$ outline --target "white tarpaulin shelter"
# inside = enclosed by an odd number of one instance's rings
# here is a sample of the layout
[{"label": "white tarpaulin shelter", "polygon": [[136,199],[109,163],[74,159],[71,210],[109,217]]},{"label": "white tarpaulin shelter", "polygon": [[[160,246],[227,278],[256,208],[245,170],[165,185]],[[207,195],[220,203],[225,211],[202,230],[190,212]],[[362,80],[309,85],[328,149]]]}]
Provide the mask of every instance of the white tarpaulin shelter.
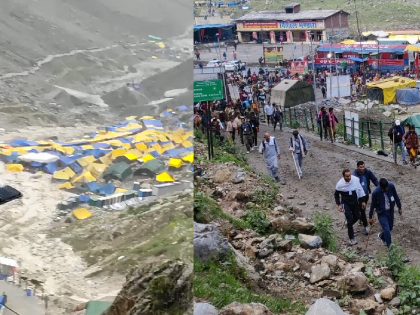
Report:
[{"label": "white tarpaulin shelter", "polygon": [[18,265],[16,261],[15,260],[3,257],[0,257],[0,274],[1,274],[8,277],[16,275],[15,274],[15,268],[18,268]]},{"label": "white tarpaulin shelter", "polygon": [[47,163],[51,163],[56,161],[60,159],[59,158],[58,156],[47,153],[28,153],[30,154],[23,155],[18,157],[18,159],[23,161],[26,162],[30,162]]},{"label": "white tarpaulin shelter", "polygon": [[331,77],[332,79],[332,86],[331,88],[330,81],[330,77],[328,76],[326,81],[327,87],[327,97],[330,97],[330,90],[332,93],[332,97],[347,97],[351,96],[351,85],[350,76],[348,75],[341,75],[339,76],[335,76]]}]

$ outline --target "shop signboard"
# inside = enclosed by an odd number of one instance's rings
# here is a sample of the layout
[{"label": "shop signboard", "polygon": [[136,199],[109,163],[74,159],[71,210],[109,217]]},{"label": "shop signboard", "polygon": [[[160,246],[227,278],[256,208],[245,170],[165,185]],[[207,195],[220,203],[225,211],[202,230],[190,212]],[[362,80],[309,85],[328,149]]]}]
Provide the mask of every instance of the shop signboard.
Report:
[{"label": "shop signboard", "polygon": [[322,21],[314,22],[303,22],[305,21],[297,22],[290,22],[286,21],[284,22],[279,22],[279,28],[282,29],[294,30],[297,29],[301,30],[302,29],[322,29],[324,28],[324,24]]},{"label": "shop signboard", "polygon": [[205,81],[195,81],[194,84],[194,102],[220,100],[224,98],[223,93],[223,84],[222,80],[207,80]]},{"label": "shop signboard", "polygon": [[264,51],[263,51],[265,62],[274,61],[282,61],[284,56],[283,47],[281,46],[277,46],[273,47],[264,47]]},{"label": "shop signboard", "polygon": [[270,21],[266,22],[243,22],[242,24],[242,28],[247,28],[256,29],[254,28],[261,29],[277,29],[278,27],[278,22],[274,21]]}]

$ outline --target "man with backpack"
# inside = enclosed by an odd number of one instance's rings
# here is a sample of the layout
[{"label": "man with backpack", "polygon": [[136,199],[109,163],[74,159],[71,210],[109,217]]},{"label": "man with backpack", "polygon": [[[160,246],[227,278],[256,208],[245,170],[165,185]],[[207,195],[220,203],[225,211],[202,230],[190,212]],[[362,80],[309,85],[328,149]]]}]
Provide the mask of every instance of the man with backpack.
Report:
[{"label": "man with backpack", "polygon": [[[371,192],[370,185],[371,181],[377,188],[379,184],[378,180],[371,170],[365,167],[364,161],[357,161],[357,168],[353,171],[352,175],[358,178],[363,189],[365,193],[365,197],[360,199],[367,204],[369,200],[369,195]],[[365,229],[366,236],[369,232],[368,224],[366,216],[366,211],[360,207],[360,218],[359,225],[363,225]]]},{"label": "man with backpack", "polygon": [[283,114],[281,110],[280,110],[278,105],[275,105],[275,103],[273,103],[273,107],[274,105],[275,107],[273,115],[273,125],[274,129],[272,130],[276,130],[276,127],[278,123],[281,132],[282,130]]},{"label": "man with backpack", "polygon": [[302,180],[302,167],[303,159],[306,155],[308,150],[308,146],[306,140],[301,136],[297,130],[293,130],[293,136],[290,138],[289,143],[289,149],[293,154],[296,165],[298,170],[300,180],[301,178]]},{"label": "man with backpack", "polygon": [[253,134],[253,139],[255,148],[257,148],[257,135],[259,131],[259,118],[257,113],[253,111],[251,111],[250,116],[250,123]]},{"label": "man with backpack", "polygon": [[242,143],[243,145],[245,139],[246,150],[247,148],[247,154],[249,154],[251,149],[252,150],[253,150],[252,145],[253,147],[253,134],[250,122],[244,118],[242,118],[241,132],[241,136]]},{"label": "man with backpack", "polygon": [[407,164],[404,145],[403,138],[405,131],[399,120],[396,120],[392,127],[390,129],[388,133],[388,135],[393,143],[393,149],[394,163],[397,164],[397,152],[398,148],[400,148],[402,155],[402,160],[403,164]]},{"label": "man with backpack", "polygon": [[270,136],[270,135],[267,131],[264,135],[264,138],[259,147],[259,154],[263,154],[268,174],[272,177],[278,182],[280,181],[278,174],[278,159],[280,159],[280,149],[276,141],[275,137]]}]

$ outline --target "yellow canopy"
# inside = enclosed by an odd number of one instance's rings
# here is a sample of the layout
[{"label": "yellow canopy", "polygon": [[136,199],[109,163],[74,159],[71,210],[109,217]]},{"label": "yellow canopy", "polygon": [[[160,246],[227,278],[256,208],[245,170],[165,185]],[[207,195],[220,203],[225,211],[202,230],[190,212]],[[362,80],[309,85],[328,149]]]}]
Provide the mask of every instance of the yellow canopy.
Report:
[{"label": "yellow canopy", "polygon": [[112,158],[116,158],[120,156],[124,156],[126,154],[127,150],[123,149],[117,149],[113,151],[112,152]]},{"label": "yellow canopy", "polygon": [[156,176],[156,180],[160,182],[174,182],[174,180],[171,176],[171,175],[166,172],[162,172],[164,173],[159,174]]},{"label": "yellow canopy", "polygon": [[76,161],[83,167],[85,167],[90,164],[94,162],[96,159],[92,154],[91,156],[87,156],[79,159]]},{"label": "yellow canopy", "polygon": [[78,208],[80,209],[77,209],[72,212],[73,216],[79,220],[87,219],[88,218],[92,216],[92,215],[87,209],[83,208]]},{"label": "yellow canopy", "polygon": [[87,166],[89,167],[86,168],[94,177],[99,178],[108,167],[108,165],[99,163],[93,163]]},{"label": "yellow canopy", "polygon": [[150,154],[147,154],[147,155],[141,158],[144,162],[145,163],[151,160],[152,160],[156,159]]},{"label": "yellow canopy", "polygon": [[84,173],[72,180],[73,183],[80,182],[86,183],[94,181],[96,181],[96,179],[92,174],[92,173],[88,171]]},{"label": "yellow canopy", "polygon": [[66,182],[58,186],[59,189],[71,189],[75,187],[69,182]]},{"label": "yellow canopy", "polygon": [[140,157],[132,153],[127,153],[123,156],[126,158],[130,161],[133,161],[138,159]]},{"label": "yellow canopy", "polygon": [[147,150],[148,147],[145,143],[141,142],[142,143],[136,143],[135,146],[138,150],[143,151]]},{"label": "yellow canopy", "polygon": [[125,118],[127,119],[125,120],[133,120],[137,118],[139,116],[130,116]]},{"label": "yellow canopy", "polygon": [[146,119],[150,119],[154,120],[154,117],[152,116],[144,116],[139,119],[143,120]]},{"label": "yellow canopy", "polygon": [[416,45],[410,45],[412,44],[408,45],[407,45],[404,51],[419,52],[420,50],[420,46]]},{"label": "yellow canopy", "polygon": [[69,180],[75,176],[76,175],[74,171],[69,167],[66,167],[65,169],[58,171],[54,172],[53,177],[55,179],[65,180]]},{"label": "yellow canopy", "polygon": [[119,193],[123,193],[127,191],[126,189],[120,188],[116,188],[115,192],[116,194]]},{"label": "yellow canopy", "polygon": [[155,44],[157,45],[161,48],[165,48],[165,44],[162,42],[157,43]]},{"label": "yellow canopy", "polygon": [[194,159],[194,155],[192,152],[191,154],[186,156],[181,159],[186,162],[193,163]]},{"label": "yellow canopy", "polygon": [[6,170],[9,172],[22,172],[24,169],[23,165],[19,164],[7,164],[6,166]]},{"label": "yellow canopy", "polygon": [[181,144],[186,148],[193,146],[193,143],[189,141],[185,141]]},{"label": "yellow canopy", "polygon": [[108,154],[99,158],[99,161],[102,163],[107,165],[112,163],[111,157],[112,153],[111,153],[109,154]]},{"label": "yellow canopy", "polygon": [[378,88],[382,89],[384,98],[384,105],[388,104],[392,102],[396,102],[396,90],[402,88],[410,86],[415,87],[417,81],[402,77],[395,76],[395,77],[381,81],[369,83],[366,85],[368,89],[374,88]]},{"label": "yellow canopy", "polygon": [[181,168],[180,167],[182,166],[183,162],[181,159],[171,158],[170,157],[169,163],[169,167]]}]

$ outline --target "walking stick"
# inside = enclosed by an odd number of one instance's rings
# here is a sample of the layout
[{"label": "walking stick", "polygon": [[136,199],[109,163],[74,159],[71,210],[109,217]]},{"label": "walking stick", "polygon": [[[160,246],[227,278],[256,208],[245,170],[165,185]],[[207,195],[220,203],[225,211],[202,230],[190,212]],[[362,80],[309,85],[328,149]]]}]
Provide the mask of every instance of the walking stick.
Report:
[{"label": "walking stick", "polygon": [[[369,240],[371,234],[373,229],[374,222],[373,220],[372,226],[371,224],[367,239],[365,249],[366,250],[368,246]],[[372,217],[372,221],[374,218],[375,212],[374,212]]]},{"label": "walking stick", "polygon": [[299,171],[297,165],[296,160],[294,156],[294,152],[292,151],[291,151],[293,159],[295,166],[299,179],[301,179],[300,174],[299,176]]}]

